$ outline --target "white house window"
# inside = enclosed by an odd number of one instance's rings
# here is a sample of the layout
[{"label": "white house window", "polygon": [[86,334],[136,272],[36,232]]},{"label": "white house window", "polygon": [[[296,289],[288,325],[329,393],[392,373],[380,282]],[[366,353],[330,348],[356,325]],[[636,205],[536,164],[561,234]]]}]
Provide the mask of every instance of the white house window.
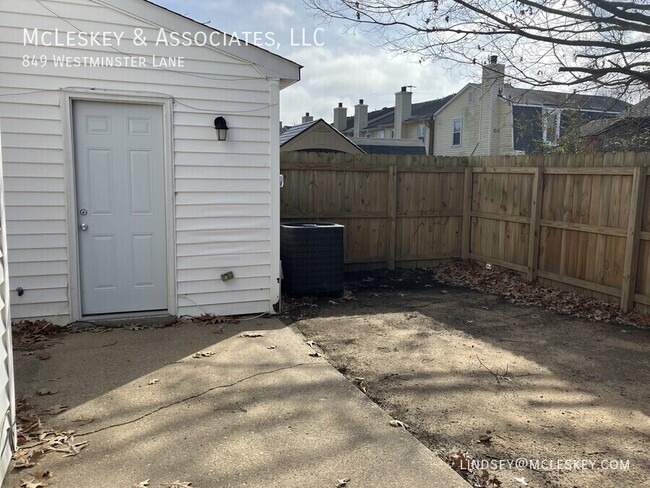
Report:
[{"label": "white house window", "polygon": [[418,138],[422,140],[426,139],[425,138],[425,126],[424,124],[420,124],[418,127]]},{"label": "white house window", "polygon": [[458,119],[454,119],[453,122],[453,130],[452,145],[455,146],[460,146],[461,144],[462,123],[462,119],[460,118]]},{"label": "white house window", "polygon": [[386,138],[385,137],[385,133],[384,130],[382,130],[377,132],[377,138],[382,139]]},{"label": "white house window", "polygon": [[468,102],[470,103],[474,103],[475,99],[475,91],[471,90],[470,90],[468,94]]},{"label": "white house window", "polygon": [[545,108],[543,113],[542,124],[542,136],[544,143],[550,146],[557,146],[560,138],[560,129],[561,109],[553,109]]}]

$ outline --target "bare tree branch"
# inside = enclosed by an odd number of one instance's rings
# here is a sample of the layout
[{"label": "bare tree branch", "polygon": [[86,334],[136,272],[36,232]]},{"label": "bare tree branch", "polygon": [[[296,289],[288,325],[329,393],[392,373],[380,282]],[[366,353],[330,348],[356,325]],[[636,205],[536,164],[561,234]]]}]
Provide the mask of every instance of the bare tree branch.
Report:
[{"label": "bare tree branch", "polygon": [[500,54],[509,65],[508,73],[511,78],[533,86],[567,85],[582,89],[602,88],[618,91],[617,95],[647,96],[650,91],[650,0],[627,1],[591,0],[304,0],[317,14],[344,22],[349,26],[366,30],[382,39],[384,46],[397,52],[417,54],[423,61],[450,60],[457,63],[475,64],[492,54]]}]

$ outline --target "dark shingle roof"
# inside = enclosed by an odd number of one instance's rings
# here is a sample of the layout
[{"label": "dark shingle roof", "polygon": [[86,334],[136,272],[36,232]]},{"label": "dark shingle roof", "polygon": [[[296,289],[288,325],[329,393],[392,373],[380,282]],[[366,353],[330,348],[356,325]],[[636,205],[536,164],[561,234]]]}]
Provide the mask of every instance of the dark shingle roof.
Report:
[{"label": "dark shingle roof", "polygon": [[390,139],[368,138],[350,138],[350,140],[362,149],[368,154],[386,154],[409,155],[427,155],[423,141],[419,139]]},{"label": "dark shingle roof", "polygon": [[631,106],[628,103],[611,97],[594,95],[589,95],[539,90],[516,88],[506,84],[502,93],[503,97],[509,100],[515,104],[539,105],[605,112],[620,112]]},{"label": "dark shingle roof", "polygon": [[[412,104],[411,117],[406,120],[408,122],[414,122],[431,119],[434,113],[450,100],[455,95],[453,94],[445,97],[433,100]],[[394,125],[395,112],[394,107],[389,107],[373,112],[369,113],[368,120],[368,124],[367,128],[376,128],[384,126],[390,126]]]},{"label": "dark shingle roof", "polygon": [[317,120],[304,123],[288,128],[279,135],[280,146],[288,142],[311,127],[323,119],[317,119]]}]

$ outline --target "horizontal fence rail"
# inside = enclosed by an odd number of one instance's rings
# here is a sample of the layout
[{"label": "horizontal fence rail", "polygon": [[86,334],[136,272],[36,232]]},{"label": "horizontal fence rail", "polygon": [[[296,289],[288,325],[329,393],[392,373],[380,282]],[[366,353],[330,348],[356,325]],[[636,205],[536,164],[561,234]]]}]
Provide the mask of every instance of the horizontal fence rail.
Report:
[{"label": "horizontal fence rail", "polygon": [[475,259],[518,271],[531,280],[587,291],[598,297],[618,299],[624,311],[634,308],[650,312],[650,153],[624,153],[457,158],[439,157],[298,153],[283,153],[281,167],[285,182],[281,195],[281,215],[283,220],[331,221],[345,225],[345,256],[347,269],[400,268],[431,266],[452,258]]}]

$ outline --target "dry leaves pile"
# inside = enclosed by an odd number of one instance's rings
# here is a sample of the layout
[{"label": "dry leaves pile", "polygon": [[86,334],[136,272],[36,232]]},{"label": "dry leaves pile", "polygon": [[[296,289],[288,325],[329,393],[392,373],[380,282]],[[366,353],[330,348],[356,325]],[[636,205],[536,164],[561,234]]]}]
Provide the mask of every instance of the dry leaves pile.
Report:
[{"label": "dry leaves pile", "polygon": [[538,283],[529,283],[514,271],[497,269],[493,267],[487,267],[471,261],[453,261],[444,264],[434,269],[435,276],[442,283],[470,288],[479,291],[503,296],[510,303],[522,305],[531,305],[564,314],[597,321],[613,322],[625,325],[635,325],[641,327],[650,327],[650,316],[634,312],[623,314],[618,305],[595,299],[572,292],[543,286]]},{"label": "dry leaves pile", "polygon": [[41,349],[47,345],[47,343],[57,336],[68,330],[66,326],[57,325],[45,320],[38,320],[34,321],[26,320],[12,323],[12,338],[14,349],[30,351]]},{"label": "dry leaves pile", "polygon": [[[56,405],[47,409],[38,409],[29,404],[26,398],[17,399],[16,405],[18,444],[18,448],[13,457],[13,468],[20,469],[34,467],[43,456],[49,452],[61,452],[65,457],[76,456],[81,450],[87,446],[88,442],[76,442],[73,431],[61,431],[44,427],[40,415],[56,415],[68,409],[66,405]],[[43,479],[37,481],[42,484]]]},{"label": "dry leaves pile", "polygon": [[180,325],[190,323],[188,324],[210,325],[233,324],[239,324],[240,320],[236,318],[232,317],[224,316],[218,316],[211,314],[206,313],[199,316],[182,316],[177,319],[176,324]]},{"label": "dry leaves pile", "polygon": [[484,469],[472,469],[472,458],[469,454],[458,451],[444,455],[444,460],[470,484],[473,488],[497,488],[501,487],[502,483],[495,475],[490,473]]}]

